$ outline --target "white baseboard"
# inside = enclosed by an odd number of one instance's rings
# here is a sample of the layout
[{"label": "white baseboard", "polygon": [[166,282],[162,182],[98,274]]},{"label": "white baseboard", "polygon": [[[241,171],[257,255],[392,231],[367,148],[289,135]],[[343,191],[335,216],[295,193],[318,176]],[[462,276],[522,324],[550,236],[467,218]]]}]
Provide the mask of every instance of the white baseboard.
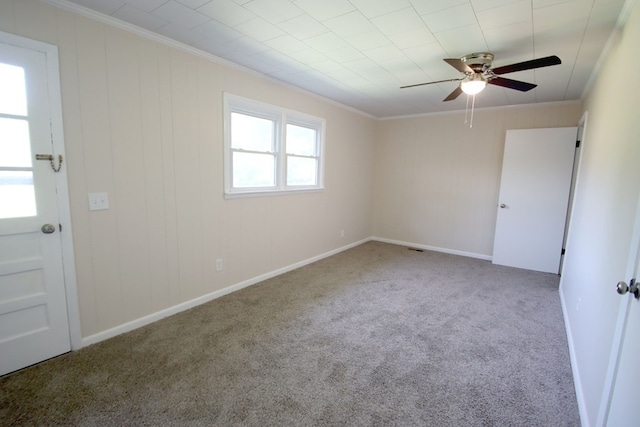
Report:
[{"label": "white baseboard", "polygon": [[367,238],[302,261],[281,268],[227,287],[185,302],[176,305],[134,320],[104,331],[82,338],[80,348],[102,341],[147,325],[167,317],[192,308],[244,288],[304,266],[368,242],[372,238]]},{"label": "white baseboard", "polygon": [[581,382],[581,378],[578,367],[573,339],[568,314],[568,308],[562,291],[562,287],[561,285],[559,291],[564,322],[568,344],[573,378],[580,418],[581,418],[581,425],[585,427],[591,426],[585,404],[583,388]]},{"label": "white baseboard", "polygon": [[409,242],[400,241],[396,240],[377,237],[372,237],[370,240],[415,248],[439,252],[462,256],[485,260],[492,261],[492,256],[488,255],[462,251],[444,248],[425,245]]}]

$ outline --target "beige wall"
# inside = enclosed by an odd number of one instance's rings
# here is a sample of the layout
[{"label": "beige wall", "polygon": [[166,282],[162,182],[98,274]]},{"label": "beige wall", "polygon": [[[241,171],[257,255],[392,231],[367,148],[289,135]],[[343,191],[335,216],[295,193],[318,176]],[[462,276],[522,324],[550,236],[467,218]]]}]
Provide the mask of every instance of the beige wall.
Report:
[{"label": "beige wall", "polygon": [[373,235],[379,238],[411,243],[481,257],[490,257],[492,253],[505,133],[507,129],[577,126],[582,110],[580,103],[571,103],[479,110],[475,111],[472,129],[465,125],[465,112],[440,114],[380,121],[376,131]]},{"label": "beige wall", "polygon": [[[374,120],[252,74],[219,64],[114,27],[31,0],[1,0],[0,5],[0,30],[56,45],[59,53],[66,153],[70,193],[82,335],[86,337],[241,282],[343,247],[371,236],[371,223]],[[222,93],[229,92],[327,119],[325,191],[317,193],[223,200]],[[88,211],[87,193],[105,191],[110,195],[110,210]],[[215,272],[215,259],[224,259],[224,271]]]}]

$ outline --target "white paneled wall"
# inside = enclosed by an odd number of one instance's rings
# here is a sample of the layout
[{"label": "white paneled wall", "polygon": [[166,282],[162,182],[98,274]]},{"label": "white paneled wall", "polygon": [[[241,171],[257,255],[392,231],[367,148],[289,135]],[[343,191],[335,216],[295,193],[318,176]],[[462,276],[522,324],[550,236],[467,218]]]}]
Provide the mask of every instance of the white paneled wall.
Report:
[{"label": "white paneled wall", "polygon": [[378,127],[376,144],[374,214],[374,236],[384,239],[411,243],[484,258],[491,257],[492,253],[505,133],[506,129],[576,126],[582,111],[580,103],[571,103],[485,110],[475,110],[472,129],[465,123],[465,112],[380,121]]},{"label": "white paneled wall", "polygon": [[[374,122],[370,118],[251,73],[239,70],[34,0],[3,0],[0,4],[0,30],[54,44],[59,47],[66,152],[70,192],[82,334],[86,338],[248,280],[336,250],[371,236],[371,222]],[[327,119],[325,192],[228,200],[223,200],[222,117],[222,93],[226,91]],[[88,211],[87,193],[108,192],[110,210]],[[223,259],[224,270],[217,272],[215,260]]]}]

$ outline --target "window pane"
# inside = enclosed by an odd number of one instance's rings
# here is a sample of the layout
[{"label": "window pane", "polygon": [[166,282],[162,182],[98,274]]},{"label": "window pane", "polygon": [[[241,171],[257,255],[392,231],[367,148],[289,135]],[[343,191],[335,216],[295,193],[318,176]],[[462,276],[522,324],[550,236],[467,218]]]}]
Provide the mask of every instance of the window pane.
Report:
[{"label": "window pane", "polygon": [[235,152],[233,154],[233,177],[232,184],[234,188],[269,187],[275,186],[275,156],[268,154],[262,154]]},{"label": "window pane", "polygon": [[231,148],[255,151],[266,152],[274,152],[274,145],[273,147],[275,125],[274,121],[247,115],[236,113],[231,113]]},{"label": "window pane", "polygon": [[11,167],[32,167],[31,154],[28,123],[27,120],[19,119],[0,118],[0,166]]},{"label": "window pane", "polygon": [[10,218],[36,216],[36,208],[34,187],[33,180],[33,172],[29,171],[0,171],[0,218]]},{"label": "window pane", "polygon": [[20,67],[2,63],[0,63],[0,113],[25,116],[27,115],[27,108],[26,91],[24,69]]},{"label": "window pane", "polygon": [[287,185],[291,186],[300,185],[317,185],[317,160],[312,158],[306,158],[287,156]]},{"label": "window pane", "polygon": [[290,124],[286,124],[286,150],[288,154],[292,154],[308,156],[316,156],[316,141],[317,141],[315,129],[308,128]]}]

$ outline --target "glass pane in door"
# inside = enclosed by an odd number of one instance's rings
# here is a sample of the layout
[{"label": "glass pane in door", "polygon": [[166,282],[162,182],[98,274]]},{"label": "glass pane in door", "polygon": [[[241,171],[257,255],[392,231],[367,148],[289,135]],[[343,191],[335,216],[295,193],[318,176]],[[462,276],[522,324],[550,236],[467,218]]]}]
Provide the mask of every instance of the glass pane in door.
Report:
[{"label": "glass pane in door", "polygon": [[0,209],[0,219],[5,218],[28,217],[37,215],[36,205],[32,158],[28,119],[27,114],[27,100],[24,69],[16,66],[0,63]]},{"label": "glass pane in door", "polygon": [[37,212],[36,209],[35,194],[32,171],[8,171],[0,169],[0,219],[35,216]]},{"label": "glass pane in door", "polygon": [[3,114],[23,116],[27,116],[27,102],[25,86],[25,79],[24,68],[8,64],[0,63],[0,95],[0,113]]},{"label": "glass pane in door", "polygon": [[30,141],[28,121],[24,119],[4,118],[0,117],[0,167],[13,167],[32,168]]}]

